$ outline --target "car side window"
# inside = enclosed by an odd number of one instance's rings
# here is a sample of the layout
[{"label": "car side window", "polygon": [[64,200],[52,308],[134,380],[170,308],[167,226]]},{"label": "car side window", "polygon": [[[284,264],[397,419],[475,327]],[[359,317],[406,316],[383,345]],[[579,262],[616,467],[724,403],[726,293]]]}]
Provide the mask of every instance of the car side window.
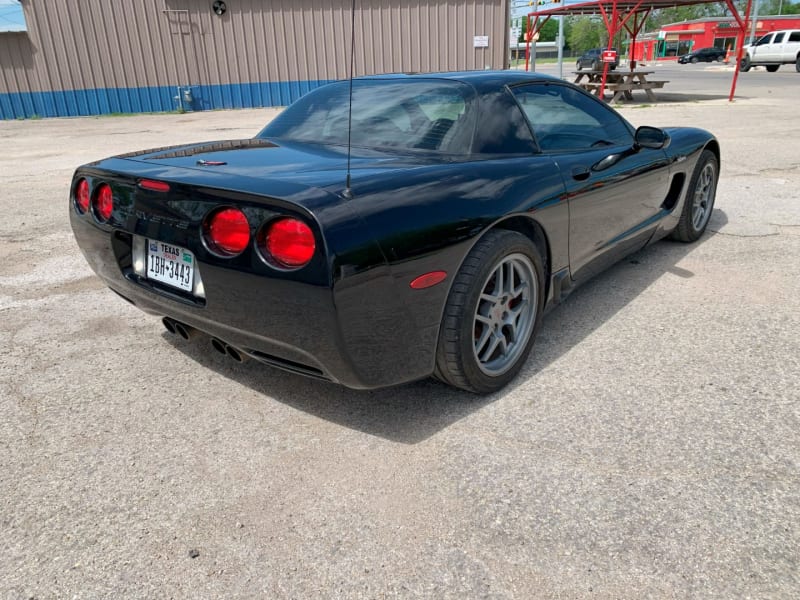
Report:
[{"label": "car side window", "polygon": [[473,152],[479,154],[529,155],[536,153],[536,146],[525,118],[511,95],[507,90],[482,95],[479,102],[478,121],[473,140]]},{"label": "car side window", "polygon": [[756,42],[756,45],[760,46],[761,45],[769,44],[773,36],[773,34],[768,34],[766,35],[765,35]]},{"label": "car side window", "polygon": [[785,34],[786,33],[783,32],[775,34],[775,37],[773,43],[782,43]]},{"label": "car side window", "polygon": [[519,86],[512,89],[515,97],[531,125],[537,142],[541,150],[546,152],[583,150],[608,146],[633,144],[633,136],[630,126],[620,117],[604,104],[572,86],[556,83],[537,83]]},{"label": "car side window", "polygon": [[792,33],[791,31],[788,42],[800,42],[800,31],[793,31]]}]

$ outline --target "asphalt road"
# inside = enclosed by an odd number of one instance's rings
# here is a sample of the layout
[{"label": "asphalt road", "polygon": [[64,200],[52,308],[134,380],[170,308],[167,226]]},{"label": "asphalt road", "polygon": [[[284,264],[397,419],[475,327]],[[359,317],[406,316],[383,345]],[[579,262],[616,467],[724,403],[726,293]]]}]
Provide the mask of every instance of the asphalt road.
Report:
[{"label": "asphalt road", "polygon": [[0,598],[385,598],[633,598],[650,597],[791,598],[800,596],[800,202],[800,123],[795,112],[800,74],[753,72],[740,76],[741,98],[729,105],[723,74],[699,66],[673,67],[667,77],[698,77],[692,102],[676,102],[667,88],[659,105],[633,104],[620,110],[636,125],[694,125],[712,130],[722,142],[722,176],[709,233],[696,245],[659,242],[592,280],[547,317],[532,358],[508,390],[486,398],[465,395],[431,381],[375,392],[356,392],[251,364],[235,365],[209,349],[170,338],[157,319],[145,316],[104,288],[90,272],[71,236],[67,218],[67,187],[75,165],[118,152],[182,142],[254,135],[269,116],[265,110],[169,115],[1,122],[0,279]]}]

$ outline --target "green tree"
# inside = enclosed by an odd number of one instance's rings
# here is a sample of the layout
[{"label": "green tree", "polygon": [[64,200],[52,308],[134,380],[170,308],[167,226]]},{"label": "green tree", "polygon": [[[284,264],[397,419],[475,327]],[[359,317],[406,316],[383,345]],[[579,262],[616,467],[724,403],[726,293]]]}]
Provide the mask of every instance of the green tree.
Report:
[{"label": "green tree", "polygon": [[[555,42],[558,35],[558,21],[555,17],[550,19],[541,27],[539,41],[545,42]],[[521,33],[517,41],[521,43],[526,42],[527,24],[527,18],[522,19]],[[565,18],[564,29],[564,34],[565,40],[569,40],[569,34],[570,24],[569,19]]]},{"label": "green tree", "polygon": [[761,4],[759,10],[759,15],[795,15],[800,14],[800,3],[792,3],[785,0],[782,3],[781,0],[764,0]]},{"label": "green tree", "polygon": [[572,21],[569,35],[567,38],[570,49],[575,53],[581,53],[589,49],[601,46],[601,39],[607,39],[607,35],[606,30],[603,24],[588,17],[580,17]]},{"label": "green tree", "polygon": [[543,25],[540,31],[540,36],[539,41],[545,42],[551,42],[556,41],[558,33],[558,22],[556,18],[551,18]]},{"label": "green tree", "polygon": [[664,25],[708,17],[721,16],[728,16],[729,12],[726,5],[713,3],[676,7],[654,11],[648,19],[647,24],[647,30],[657,29]]},{"label": "green tree", "polygon": [[[730,16],[730,12],[724,3],[708,3],[664,9],[654,11],[648,19],[647,30],[657,29],[664,25],[708,17]],[[786,0],[761,0],[759,7],[759,15],[781,15],[800,14],[800,3]],[[744,16],[746,5],[746,0],[735,0],[734,3],[740,15]]]}]

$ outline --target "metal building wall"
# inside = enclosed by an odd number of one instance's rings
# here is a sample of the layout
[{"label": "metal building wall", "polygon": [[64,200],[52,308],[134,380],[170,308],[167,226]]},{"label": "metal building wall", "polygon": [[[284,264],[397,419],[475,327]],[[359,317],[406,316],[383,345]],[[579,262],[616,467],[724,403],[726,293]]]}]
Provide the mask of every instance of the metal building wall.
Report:
[{"label": "metal building wall", "polygon": [[[210,0],[22,0],[28,28],[27,33],[0,33],[0,118],[79,115],[174,110],[181,105],[190,110],[286,105],[318,85],[348,76],[351,27],[350,0],[227,0],[227,12],[221,17],[212,13]],[[392,72],[465,70],[506,67],[509,0],[356,0],[356,75]],[[474,48],[474,36],[489,35],[489,47]],[[191,99],[182,93],[189,88]]]}]

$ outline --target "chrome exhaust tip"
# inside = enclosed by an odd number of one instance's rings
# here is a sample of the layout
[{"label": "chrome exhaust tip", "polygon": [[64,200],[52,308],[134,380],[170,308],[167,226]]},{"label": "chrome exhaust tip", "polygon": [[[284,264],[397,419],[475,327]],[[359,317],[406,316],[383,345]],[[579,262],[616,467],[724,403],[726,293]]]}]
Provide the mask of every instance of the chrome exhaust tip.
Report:
[{"label": "chrome exhaust tip", "polygon": [[175,320],[174,325],[175,332],[182,338],[187,341],[193,338],[197,334],[197,330],[192,327],[179,322]]},{"label": "chrome exhaust tip", "polygon": [[236,348],[230,345],[226,345],[225,349],[228,356],[237,362],[243,363],[247,360],[248,356]]},{"label": "chrome exhaust tip", "polygon": [[171,334],[175,335],[177,332],[175,326],[175,322],[171,319],[167,317],[162,318],[162,323],[167,331]]},{"label": "chrome exhaust tip", "polygon": [[211,338],[211,344],[213,349],[219,353],[223,355],[227,355],[226,348],[226,344],[222,341],[216,338]]}]

